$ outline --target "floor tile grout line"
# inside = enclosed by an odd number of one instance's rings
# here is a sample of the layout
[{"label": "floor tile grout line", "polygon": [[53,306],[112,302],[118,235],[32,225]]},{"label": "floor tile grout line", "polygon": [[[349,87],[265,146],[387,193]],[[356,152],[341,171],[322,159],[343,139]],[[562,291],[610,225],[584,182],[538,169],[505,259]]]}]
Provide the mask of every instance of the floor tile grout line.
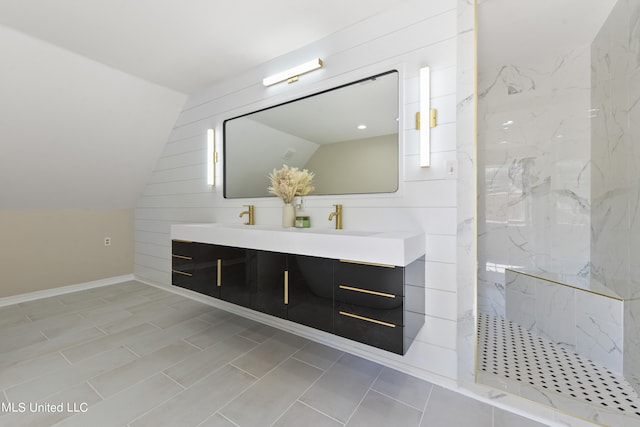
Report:
[{"label": "floor tile grout line", "polygon": [[188,341],[187,340],[189,337],[184,338],[184,337],[180,339],[176,342],[182,342],[194,348],[200,352],[204,351],[205,349],[202,348],[195,344]]},{"label": "floor tile grout line", "polygon": [[56,352],[59,353],[64,360],[70,365],[68,366],[73,366],[73,363],[66,357],[62,351],[63,350],[60,350]]},{"label": "floor tile grout line", "polygon": [[[317,381],[324,376],[324,374],[329,370],[325,370],[303,391],[300,394],[282,413],[278,418],[271,423],[271,426],[277,422],[296,402],[310,389],[315,385]],[[307,345],[305,344],[300,350],[296,351],[293,355],[289,356],[286,360],[299,360],[293,357],[299,351]],[[302,361],[299,361],[300,363],[304,363],[305,365],[310,366],[316,369],[321,370],[320,368],[314,367],[311,365]],[[321,413],[323,412],[317,411]]]},{"label": "floor tile grout line", "polygon": [[[146,411],[131,419],[127,420],[127,425],[134,423],[159,407],[165,404],[171,400],[184,393],[187,389],[182,386],[169,377],[161,371],[159,371],[141,381],[138,381],[135,385],[139,384],[152,378],[157,375],[163,376],[167,378],[171,381],[177,384],[181,389],[176,393],[158,403],[154,406],[150,408]],[[108,397],[108,399],[127,389],[132,387],[126,387],[126,388],[113,395]]]},{"label": "floor tile grout line", "polygon": [[[257,377],[257,376],[235,365],[231,362],[229,362],[226,364],[233,367],[233,368],[237,369],[242,372],[256,379],[256,382],[263,378],[271,371],[268,372],[261,377]],[[220,368],[213,372],[217,372]],[[202,380],[198,380],[199,383]],[[223,365],[223,367],[226,366],[226,365]]]},{"label": "floor tile grout line", "polygon": [[103,401],[107,399],[94,387],[89,378],[89,380],[86,381],[87,385],[100,397],[101,401]]},{"label": "floor tile grout line", "polygon": [[423,408],[421,417],[418,425],[421,426],[423,425],[423,422],[427,412],[427,408],[431,399],[434,389],[436,386],[432,383],[430,383],[431,385],[429,392],[425,401],[424,407]]},{"label": "floor tile grout line", "polygon": [[346,424],[341,421],[335,418],[330,415],[325,413],[309,404],[298,399],[296,402],[301,404],[309,408],[314,411],[319,413],[335,421],[341,425],[343,426]]},{"label": "floor tile grout line", "polygon": [[134,359],[136,360],[141,359],[143,356],[139,354],[128,346],[127,344],[123,344],[122,347],[129,351],[139,359]]},{"label": "floor tile grout line", "polygon": [[[6,388],[7,390],[36,380],[49,374],[61,371],[64,369],[68,369],[76,365],[68,359],[63,352],[64,349],[60,349],[54,352],[47,353],[31,359],[28,359],[27,361],[36,359],[40,357],[44,357],[45,355],[59,353],[62,357],[69,365],[60,368],[54,371],[48,371],[42,374],[28,379],[19,383],[14,384]],[[79,361],[77,362],[81,362],[99,356],[108,351],[112,350],[114,349],[109,349],[102,352],[98,353],[88,358]],[[81,383],[77,383],[70,386],[71,387]],[[42,398],[49,397],[52,393]],[[84,380],[88,382],[88,379]]]},{"label": "floor tile grout line", "polygon": [[[293,356],[309,344],[308,340],[304,345],[296,350],[260,377],[259,378],[242,369],[235,365],[230,361],[228,364],[258,379],[258,380],[246,388],[243,392],[253,387],[257,384],[270,373],[274,371],[289,360],[297,360]],[[282,414],[279,415],[274,423],[284,415],[293,404],[302,396],[323,376],[326,371],[323,371],[316,380],[313,381],[311,385],[304,390],[296,400],[284,410]],[[313,366],[309,364],[305,363],[306,365],[322,371],[322,369]],[[238,334],[235,334],[238,336],[249,341],[251,340]],[[259,345],[247,351],[247,353],[258,347]],[[228,406],[232,401],[231,399],[224,407]],[[269,341],[273,336],[263,342],[264,343]],[[234,360],[236,360],[242,356],[237,356]],[[336,360],[334,364],[338,361]],[[305,362],[299,361],[301,363]],[[236,397],[240,395],[239,393]],[[219,409],[221,410],[225,407]]]},{"label": "floor tile grout line", "polygon": [[[12,366],[16,366],[20,364],[32,361],[45,356],[51,354],[59,353],[64,360],[69,365],[59,369],[67,368],[73,365],[64,355],[61,351],[57,351],[43,355],[42,355],[23,361],[18,364]],[[39,375],[32,377],[30,377],[23,381],[3,387],[2,389],[5,390],[21,385],[34,380],[50,373],[51,372],[46,372]]]},{"label": "floor tile grout line", "polygon": [[183,393],[183,392],[188,390],[190,388],[184,386],[174,379],[167,374],[163,371],[159,371],[155,373],[158,373],[166,377],[173,382],[179,386],[182,390],[181,392],[176,395],[176,396]]},{"label": "floor tile grout line", "polygon": [[345,425],[348,425],[349,423],[368,394],[372,389],[373,386],[382,373],[384,368],[382,365],[377,365],[381,367],[380,368],[380,369],[374,380],[372,381],[367,390],[363,395],[358,404],[355,408],[350,415],[348,419],[345,423]]},{"label": "floor tile grout line", "polygon": [[[12,331],[10,330],[4,332],[13,335],[17,335],[24,334],[26,330],[33,330],[37,328],[38,333],[45,337],[48,340],[52,340],[59,337],[66,335],[67,334],[62,334],[57,336],[51,337],[47,336],[41,327],[37,323],[41,322],[44,323],[44,321],[49,319],[40,319],[37,321],[32,321],[28,323],[24,323],[17,325],[13,326],[9,326],[8,329],[12,329],[16,328],[17,329]],[[77,314],[75,313],[65,313],[55,317],[62,317]],[[27,346],[38,344],[36,343],[32,343],[25,346],[19,347],[8,351],[18,350]],[[83,329],[88,329],[94,326],[92,325],[88,325]]]},{"label": "floor tile grout line", "polygon": [[[62,391],[70,389],[79,385],[85,383],[89,384],[94,391],[104,400],[106,399],[98,391],[89,381],[103,374],[99,374],[91,377],[85,378],[76,383],[70,384],[64,388],[55,391],[38,399],[44,400]],[[12,386],[13,387],[24,384],[50,374],[52,372],[48,372],[28,380],[16,385]],[[101,356],[104,353],[108,351],[115,350],[115,348],[99,353],[81,361],[88,360],[92,358]],[[56,372],[73,367],[74,363],[68,366],[53,372]],[[124,365],[119,365],[112,369],[116,369],[121,366],[125,366]],[[69,360],[60,352],[67,362]]]},{"label": "floor tile grout line", "polygon": [[[263,374],[259,379],[263,378],[270,373],[278,368],[293,356],[293,354],[297,353],[302,347],[295,350],[272,368]],[[275,335],[270,337],[266,340],[261,343],[257,343],[258,345],[252,349],[247,351],[252,351],[258,348],[271,340]],[[243,370],[241,371],[246,372],[246,371],[237,366],[231,363],[236,360],[241,356],[239,356],[228,363],[230,364],[238,369]],[[242,336],[238,334],[235,334],[243,338],[249,341],[253,341],[248,338]],[[255,377],[256,376],[247,372],[251,375]]]},{"label": "floor tile grout line", "polygon": [[[234,365],[229,362],[225,365],[223,367],[228,365],[256,379],[255,381],[244,388],[240,390],[221,407],[213,414],[210,415],[207,419],[218,413],[224,418],[230,421],[235,425],[238,425],[219,411],[221,411],[232,403],[236,399],[250,389],[260,382],[270,371],[261,377],[257,377],[254,375]],[[206,376],[207,377],[220,370],[222,367]],[[193,387],[193,386],[198,383],[194,383],[189,387]]]},{"label": "floor tile grout line", "polygon": [[[318,376],[300,395],[294,402],[298,401],[303,404],[323,414],[328,416],[321,411],[314,407],[300,400],[328,371],[338,363],[339,360],[345,355],[344,351],[340,356],[333,361],[327,369],[323,371],[321,375]],[[289,358],[291,358],[295,360],[299,360],[293,357],[297,352]],[[329,418],[334,419],[330,415]],[[344,425],[345,424],[339,421],[339,422]],[[308,364],[307,364],[309,366],[313,366]],[[318,369],[322,369],[317,367],[316,367]],[[307,346],[305,345],[303,348]],[[299,361],[303,363],[305,362]]]},{"label": "floor tile grout line", "polygon": [[[134,419],[129,421],[129,423],[133,422],[147,413],[153,410],[157,407],[165,403],[169,400],[172,399],[186,391],[189,387],[186,387],[175,380],[164,372],[165,370],[170,368],[181,362],[183,359],[166,368],[161,371],[156,371],[134,383],[130,384],[126,387],[119,390],[115,393],[109,396],[105,397],[91,384],[90,380],[100,375],[89,378],[87,382],[104,401],[132,387],[150,379],[151,378],[159,374],[166,377],[171,381],[176,384],[182,389],[177,393],[166,400],[160,403]],[[117,369],[122,366],[139,360],[144,356],[139,356],[136,352],[132,350],[124,344],[122,347],[130,351],[139,358],[135,359],[118,367],[113,369]],[[190,386],[190,387],[202,381],[200,380]],[[220,369],[216,369],[215,373]],[[209,376],[208,374],[203,379]]]},{"label": "floor tile grout line", "polygon": [[[120,389],[116,392],[108,396],[104,397],[104,400],[111,398],[141,383],[148,380],[153,377],[159,374],[166,376],[163,371],[155,371],[145,377],[127,385],[126,387]],[[130,363],[135,362],[141,360],[141,358],[138,358],[117,366],[111,370],[104,373],[99,374],[89,378],[85,381],[89,382],[93,379],[97,378],[97,377],[127,365]],[[180,385],[180,387],[184,389],[184,386]],[[176,381],[171,378],[174,383]]]},{"label": "floor tile grout line", "polygon": [[[295,404],[298,400],[299,398],[298,396],[285,410],[284,408],[283,412],[269,425],[272,426],[280,420]],[[307,389],[305,391],[309,389],[307,387]]]},{"label": "floor tile grout line", "polygon": [[224,416],[219,410],[212,414],[195,427],[199,427],[217,415],[218,415],[236,427],[240,427],[240,426],[225,416]]},{"label": "floor tile grout line", "polygon": [[[322,374],[317,377],[298,397],[278,418],[279,419],[297,402],[309,407],[317,412],[322,414],[339,423],[344,426],[346,424],[325,413],[300,399],[332,368],[343,358],[346,353],[342,352],[341,356],[335,359],[326,370],[323,370]],[[322,370],[322,369],[309,364],[294,357],[297,352],[293,355],[288,358],[293,359],[312,367]],[[356,410],[359,405],[356,406]],[[378,377],[380,374],[378,372]],[[303,349],[301,348],[299,351]],[[371,383],[375,382],[375,380]]]},{"label": "floor tile grout line", "polygon": [[[252,348],[235,357],[235,358],[231,360],[217,368],[212,371],[209,371],[209,373],[188,386],[180,384],[183,388],[187,389],[193,387],[207,378],[211,375],[219,371],[228,365],[234,368],[239,370],[244,373],[259,380],[259,378],[252,374],[232,364],[232,362],[247,353],[253,349]],[[160,372],[170,377],[174,381],[180,383],[165,372],[183,362],[185,358],[192,356],[187,354],[184,358],[168,367],[165,368]],[[196,347],[200,352],[204,351]],[[193,346],[193,344],[186,342],[188,344]],[[198,354],[197,352],[193,354]]]},{"label": "floor tile grout line", "polygon": [[[182,385],[175,379],[166,373],[165,371],[181,363],[185,358],[191,355],[186,355],[185,357],[169,366],[159,371],[156,371],[134,383],[128,385],[124,388],[106,398],[114,396],[119,393],[128,389],[131,387],[149,379],[158,374],[164,375],[172,381],[179,385],[183,390],[183,391],[188,389],[199,383],[209,376],[223,368],[226,364],[211,372],[191,385],[187,386]],[[143,356],[138,355],[135,351],[131,350],[127,345],[123,345],[121,346],[134,354],[138,358],[111,369],[114,370],[140,360],[156,352],[149,353]],[[157,351],[174,344],[169,344],[155,351]],[[94,378],[104,374],[99,374],[89,379],[88,381]],[[246,374],[253,376],[249,373]]]},{"label": "floor tile grout line", "polygon": [[327,371],[323,368],[312,364],[304,360],[298,359],[300,358],[295,357],[295,354],[289,357],[289,358],[302,363],[313,368],[318,369],[324,372],[326,372]]},{"label": "floor tile grout line", "polygon": [[384,393],[372,387],[369,391],[372,391],[381,395],[385,397],[401,404],[409,408],[414,409],[420,412],[424,411],[412,405],[397,398]]}]

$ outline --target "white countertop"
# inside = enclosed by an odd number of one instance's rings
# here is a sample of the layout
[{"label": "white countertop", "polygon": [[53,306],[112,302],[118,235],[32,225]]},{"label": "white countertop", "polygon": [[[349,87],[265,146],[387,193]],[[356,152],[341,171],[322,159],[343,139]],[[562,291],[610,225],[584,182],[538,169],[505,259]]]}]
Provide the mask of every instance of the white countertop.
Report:
[{"label": "white countertop", "polygon": [[212,223],[175,224],[171,226],[171,238],[227,246],[320,257],[399,266],[406,266],[425,254],[425,236],[423,231],[398,231],[378,232],[306,228],[284,228],[276,226]]}]

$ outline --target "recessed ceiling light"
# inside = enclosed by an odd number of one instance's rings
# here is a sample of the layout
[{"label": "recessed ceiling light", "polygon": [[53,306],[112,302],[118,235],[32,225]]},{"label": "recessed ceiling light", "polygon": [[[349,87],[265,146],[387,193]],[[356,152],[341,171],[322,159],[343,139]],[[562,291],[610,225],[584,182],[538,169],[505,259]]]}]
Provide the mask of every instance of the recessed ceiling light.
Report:
[{"label": "recessed ceiling light", "polygon": [[361,124],[357,126],[357,129],[362,130],[366,129],[368,127],[364,124]]}]

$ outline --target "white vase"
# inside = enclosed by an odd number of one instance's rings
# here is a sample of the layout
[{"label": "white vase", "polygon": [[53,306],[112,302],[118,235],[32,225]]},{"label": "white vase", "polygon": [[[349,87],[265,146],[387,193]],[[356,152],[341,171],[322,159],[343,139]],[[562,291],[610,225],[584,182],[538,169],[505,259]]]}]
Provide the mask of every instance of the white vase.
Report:
[{"label": "white vase", "polygon": [[282,227],[293,227],[295,223],[295,217],[296,217],[294,205],[290,203],[286,203],[283,207],[282,216]]}]

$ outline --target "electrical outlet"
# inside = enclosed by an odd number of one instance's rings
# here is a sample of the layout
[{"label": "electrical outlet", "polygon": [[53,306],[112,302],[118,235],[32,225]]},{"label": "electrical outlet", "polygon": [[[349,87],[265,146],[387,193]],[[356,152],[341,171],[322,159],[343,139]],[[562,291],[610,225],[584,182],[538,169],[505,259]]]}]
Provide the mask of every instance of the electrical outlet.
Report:
[{"label": "electrical outlet", "polygon": [[111,238],[109,237],[105,237],[104,240],[104,246],[110,246],[111,244]]}]

